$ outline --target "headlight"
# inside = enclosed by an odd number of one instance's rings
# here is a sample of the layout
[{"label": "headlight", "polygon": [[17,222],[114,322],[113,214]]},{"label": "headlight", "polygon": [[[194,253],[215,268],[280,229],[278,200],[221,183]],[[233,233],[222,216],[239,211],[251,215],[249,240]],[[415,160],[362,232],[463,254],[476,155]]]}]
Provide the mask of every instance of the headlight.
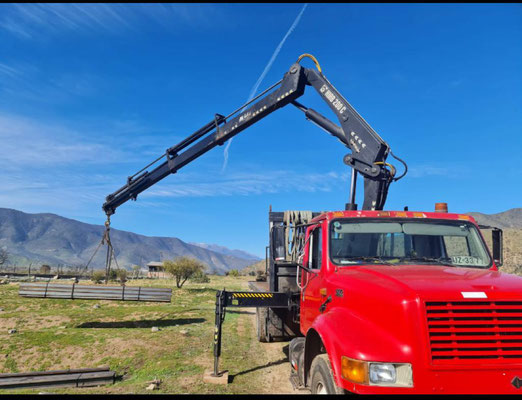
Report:
[{"label": "headlight", "polygon": [[396,369],[394,364],[376,363],[371,363],[369,370],[369,377],[370,383],[380,384],[383,383],[396,383]]},{"label": "headlight", "polygon": [[384,363],[370,362],[348,358],[343,356],[341,359],[341,371],[343,378],[352,382],[367,385],[395,387],[413,387],[412,369],[411,364],[403,363]]}]

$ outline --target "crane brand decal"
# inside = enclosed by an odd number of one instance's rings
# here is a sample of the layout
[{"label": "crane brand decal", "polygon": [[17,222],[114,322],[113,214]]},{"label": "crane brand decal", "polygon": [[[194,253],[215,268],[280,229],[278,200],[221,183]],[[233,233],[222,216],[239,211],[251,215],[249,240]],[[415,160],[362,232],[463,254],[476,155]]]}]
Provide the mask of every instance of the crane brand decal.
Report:
[{"label": "crane brand decal", "polygon": [[465,298],[487,298],[487,296],[485,292],[461,292],[462,296]]},{"label": "crane brand decal", "polygon": [[252,113],[250,112],[248,112],[240,116],[239,121],[240,122],[241,122],[249,118],[250,118]]},{"label": "crane brand decal", "polygon": [[339,100],[331,90],[324,84],[323,85],[320,89],[320,91],[327,99],[327,100],[331,102],[334,108],[338,110],[341,114],[346,110],[346,107],[343,102]]}]

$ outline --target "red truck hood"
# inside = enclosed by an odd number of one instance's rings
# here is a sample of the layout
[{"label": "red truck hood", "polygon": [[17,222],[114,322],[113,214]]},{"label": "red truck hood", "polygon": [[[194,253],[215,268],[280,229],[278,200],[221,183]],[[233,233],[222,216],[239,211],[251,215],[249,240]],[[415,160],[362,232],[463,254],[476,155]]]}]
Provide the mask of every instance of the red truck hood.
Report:
[{"label": "red truck hood", "polygon": [[370,284],[376,284],[384,289],[388,287],[397,290],[400,286],[405,290],[412,291],[424,299],[434,299],[454,300],[468,298],[484,298],[483,292],[488,299],[522,299],[522,277],[487,269],[466,268],[426,265],[402,265],[398,266],[374,265],[351,268],[350,272],[344,268],[339,269],[340,275],[353,274],[359,279],[366,281]]}]

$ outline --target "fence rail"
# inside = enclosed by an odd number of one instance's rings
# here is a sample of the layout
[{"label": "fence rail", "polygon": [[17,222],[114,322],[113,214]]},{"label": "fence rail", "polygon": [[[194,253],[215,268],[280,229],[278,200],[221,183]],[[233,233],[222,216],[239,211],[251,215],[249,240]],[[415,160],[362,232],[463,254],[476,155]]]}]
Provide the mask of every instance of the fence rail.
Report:
[{"label": "fence rail", "polygon": [[23,297],[46,298],[71,299],[100,300],[140,301],[155,302],[171,302],[172,289],[167,288],[157,288],[125,286],[102,286],[80,285],[74,284],[68,285],[49,283],[41,283],[32,282],[28,283],[20,283],[19,295]]}]

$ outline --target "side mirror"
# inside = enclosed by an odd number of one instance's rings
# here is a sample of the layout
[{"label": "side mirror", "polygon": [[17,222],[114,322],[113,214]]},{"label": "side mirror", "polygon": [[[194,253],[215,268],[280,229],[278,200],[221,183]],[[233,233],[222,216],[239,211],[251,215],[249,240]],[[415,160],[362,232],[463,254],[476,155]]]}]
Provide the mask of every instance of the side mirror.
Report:
[{"label": "side mirror", "polygon": [[484,234],[485,234],[485,230],[491,231],[491,235],[483,235],[489,247],[492,251],[492,255],[495,263],[497,267],[502,266],[503,262],[503,231],[499,228],[489,226],[479,225],[479,227]]},{"label": "side mirror", "polygon": [[492,251],[495,264],[499,267],[502,266],[503,262],[503,232],[502,230],[498,228],[494,228],[492,232],[492,237],[493,247]]}]

